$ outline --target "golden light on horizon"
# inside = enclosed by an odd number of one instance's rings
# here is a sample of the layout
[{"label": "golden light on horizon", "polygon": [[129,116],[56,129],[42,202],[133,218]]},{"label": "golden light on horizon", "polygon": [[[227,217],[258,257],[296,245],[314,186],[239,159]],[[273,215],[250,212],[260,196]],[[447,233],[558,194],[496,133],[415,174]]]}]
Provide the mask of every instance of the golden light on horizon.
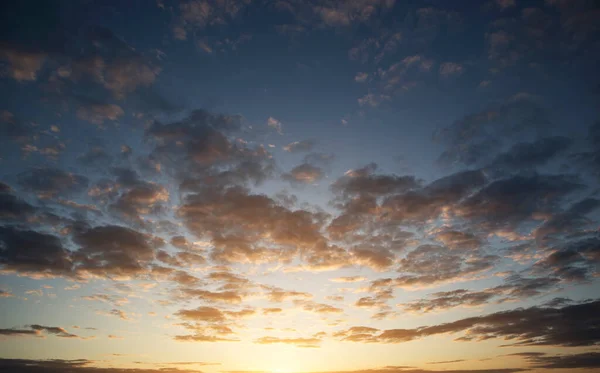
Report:
[{"label": "golden light on horizon", "polygon": [[600,2],[592,0],[485,0],[481,2],[428,0],[187,0],[109,1],[19,0],[0,3],[0,372],[23,373],[556,373],[600,372],[600,26]]}]

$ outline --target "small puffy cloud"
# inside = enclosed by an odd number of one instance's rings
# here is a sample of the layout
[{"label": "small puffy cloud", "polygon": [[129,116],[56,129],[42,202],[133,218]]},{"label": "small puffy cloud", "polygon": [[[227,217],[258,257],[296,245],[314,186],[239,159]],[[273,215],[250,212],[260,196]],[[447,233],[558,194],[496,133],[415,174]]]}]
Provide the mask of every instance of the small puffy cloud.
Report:
[{"label": "small puffy cloud", "polygon": [[28,81],[35,81],[37,78],[37,73],[42,67],[47,57],[45,53],[34,51],[28,51],[7,47],[0,47],[0,59],[5,60],[8,64],[5,71],[2,72],[3,76],[5,74],[16,80],[21,82]]},{"label": "small puffy cloud", "polygon": [[104,74],[103,83],[104,87],[112,92],[115,98],[120,99],[124,98],[127,94],[135,91],[138,87],[143,86],[147,87],[153,84],[157,76],[160,72],[159,68],[151,66],[138,57],[126,58],[118,59],[107,65]]},{"label": "small puffy cloud", "polygon": [[289,144],[284,146],[283,149],[288,152],[292,153],[307,152],[311,151],[314,147],[316,143],[316,141],[312,139],[305,139],[307,140],[298,141],[290,143]]},{"label": "small puffy cloud", "polygon": [[504,10],[515,6],[516,5],[516,1],[514,0],[495,0],[495,2],[498,6],[500,9]]},{"label": "small puffy cloud", "polygon": [[461,65],[457,63],[451,62],[441,63],[439,70],[439,74],[443,77],[447,77],[459,75],[463,73],[465,68]]},{"label": "small puffy cloud", "polygon": [[320,180],[325,176],[323,170],[319,167],[310,164],[304,163],[295,167],[288,173],[283,174],[282,177],[283,179],[292,183],[307,184],[312,184]]},{"label": "small puffy cloud", "polygon": [[113,121],[117,120],[124,114],[124,110],[120,106],[113,104],[88,104],[90,105],[81,106],[77,111],[77,116],[78,118],[100,126],[104,124],[104,122],[108,120]]},{"label": "small puffy cloud", "polygon": [[369,77],[369,74],[364,72],[360,72],[355,76],[354,80],[359,83],[363,83],[367,81]]},{"label": "small puffy cloud", "polygon": [[378,107],[381,103],[392,100],[391,99],[390,95],[369,93],[364,96],[358,99],[359,106],[363,106]]},{"label": "small puffy cloud", "polygon": [[269,117],[267,120],[267,125],[281,135],[282,133],[283,135],[282,127],[282,123],[278,120],[272,117]]}]

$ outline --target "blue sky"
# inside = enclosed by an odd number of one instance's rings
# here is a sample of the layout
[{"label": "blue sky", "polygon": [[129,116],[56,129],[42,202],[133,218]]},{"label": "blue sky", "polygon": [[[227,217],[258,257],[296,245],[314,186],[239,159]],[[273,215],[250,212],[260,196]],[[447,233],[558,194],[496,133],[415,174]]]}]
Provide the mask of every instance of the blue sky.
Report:
[{"label": "blue sky", "polygon": [[593,0],[402,1],[398,0],[211,0],[159,1],[28,1],[2,5],[0,44],[0,303],[0,368],[21,372],[159,372],[430,372],[592,371],[600,367],[598,314],[600,121],[599,112],[600,9]]}]

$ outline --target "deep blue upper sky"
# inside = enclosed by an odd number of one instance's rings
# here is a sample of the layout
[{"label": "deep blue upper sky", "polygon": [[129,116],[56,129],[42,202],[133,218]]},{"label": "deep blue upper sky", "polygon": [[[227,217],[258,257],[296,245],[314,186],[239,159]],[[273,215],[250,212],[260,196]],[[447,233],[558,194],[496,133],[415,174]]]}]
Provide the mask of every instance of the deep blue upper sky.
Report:
[{"label": "deep blue upper sky", "polygon": [[[598,312],[600,132],[600,8],[596,0],[491,0],[487,1],[313,0],[65,1],[5,1],[0,8],[0,308],[0,367],[15,371],[74,369],[83,372],[94,367],[200,368],[204,371],[333,371],[384,368],[395,373],[411,365],[418,372],[433,372],[433,362],[445,368],[512,373],[521,369],[596,368],[600,365]],[[241,352],[233,360],[228,351],[235,345]]]}]

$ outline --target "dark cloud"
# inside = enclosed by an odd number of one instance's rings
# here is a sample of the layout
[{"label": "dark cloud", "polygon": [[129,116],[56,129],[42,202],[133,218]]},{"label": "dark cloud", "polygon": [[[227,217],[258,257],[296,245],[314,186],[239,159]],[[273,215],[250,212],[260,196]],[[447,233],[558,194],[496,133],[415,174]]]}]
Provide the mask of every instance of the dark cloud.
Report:
[{"label": "dark cloud", "polygon": [[464,171],[437,180],[420,189],[413,191],[388,197],[383,202],[381,206],[388,219],[401,223],[407,224],[412,223],[421,224],[440,215],[445,210],[457,205],[462,200],[476,190],[485,185],[486,179],[482,171]]},{"label": "dark cloud", "polygon": [[140,215],[143,215],[162,212],[163,204],[169,201],[169,192],[164,186],[151,182],[136,180],[134,182],[126,183],[121,193],[117,199],[110,207],[115,211],[130,219],[141,220]]},{"label": "dark cloud", "polygon": [[[383,367],[379,367],[370,369],[332,372],[324,371],[314,373],[440,373],[444,372],[459,373],[511,373],[527,371],[527,369],[519,368],[484,369],[454,370],[437,370],[419,369],[412,366],[387,366]],[[223,371],[227,373],[268,373],[266,372],[262,372],[242,370],[243,371]]]},{"label": "dark cloud", "polygon": [[[65,372],[88,373],[120,373],[124,370],[120,368],[100,368],[95,366],[95,362],[83,359],[71,360],[62,360],[58,359],[48,360],[5,359],[0,359],[0,369],[17,373],[61,373]],[[166,368],[158,368],[156,369],[126,369],[132,373],[202,373],[197,370],[185,370]]]},{"label": "dark cloud", "polygon": [[466,360],[460,359],[456,360],[440,361],[432,362],[427,363],[429,364],[449,364],[454,363],[463,362]]},{"label": "dark cloud", "polygon": [[485,304],[496,295],[493,291],[471,291],[464,289],[460,289],[452,291],[444,292],[439,292],[431,294],[431,298],[414,301],[402,305],[403,309],[409,312],[428,312],[447,309],[459,306],[477,306]]},{"label": "dark cloud", "polygon": [[78,161],[84,165],[88,167],[92,166],[95,167],[109,167],[112,162],[113,158],[106,150],[103,146],[91,146],[86,153],[83,154],[78,157]]},{"label": "dark cloud", "polygon": [[0,138],[3,140],[9,139],[18,143],[23,143],[31,139],[34,133],[32,128],[17,118],[16,118],[14,114],[5,110],[0,113]]},{"label": "dark cloud", "polygon": [[40,336],[40,334],[38,330],[28,329],[0,329],[0,335],[5,336],[28,336],[32,335],[36,336]]},{"label": "dark cloud", "polygon": [[585,352],[583,353],[564,355],[548,355],[541,353],[534,353],[529,355],[525,355],[526,360],[535,368],[555,369],[600,368],[600,352]]},{"label": "dark cloud", "polygon": [[57,337],[64,338],[71,338],[86,339],[70,333],[67,330],[61,327],[56,327],[34,324],[32,325],[28,325],[26,329],[0,329],[0,335],[5,336],[11,336],[15,337],[20,336],[29,336],[42,337],[46,334],[53,335]]},{"label": "dark cloud", "polygon": [[50,168],[35,168],[24,172],[18,175],[18,184],[25,190],[33,192],[44,197],[52,197],[58,194],[79,192],[87,188],[89,182],[87,177],[58,169]]},{"label": "dark cloud", "polygon": [[539,226],[532,232],[538,245],[543,247],[548,246],[555,242],[567,237],[575,232],[585,230],[593,226],[593,220],[586,216],[592,213],[600,207],[600,200],[593,198],[587,198],[573,204],[564,211],[553,215]]},{"label": "dark cloud", "polygon": [[[439,162],[444,165],[460,164],[471,165],[482,164],[492,160],[489,158],[502,149],[505,141],[512,139],[521,139],[533,136],[537,137],[539,133],[546,133],[551,122],[546,111],[531,95],[521,94],[511,98],[502,104],[495,107],[491,107],[476,113],[470,114],[435,133],[433,138],[448,146],[439,158]],[[544,149],[532,149],[532,145],[517,145],[511,153],[498,157],[498,162],[503,163],[514,164],[516,157],[526,158],[531,163],[534,159],[538,162],[554,150]],[[549,148],[557,148],[556,144],[550,144]]]},{"label": "dark cloud", "polygon": [[27,273],[36,276],[52,276],[67,275],[71,272],[73,265],[70,255],[71,254],[63,245],[61,239],[54,235],[23,229],[19,229],[14,227],[4,226],[0,228],[0,262],[4,270]]},{"label": "dark cloud", "polygon": [[[446,334],[465,333],[455,340],[462,341],[479,341],[494,338],[499,338],[509,342],[509,346],[562,346],[566,347],[585,346],[594,346],[600,344],[600,335],[598,331],[600,302],[596,300],[584,303],[557,308],[539,307],[522,308],[462,319],[448,323],[411,329],[391,329],[380,332],[370,331],[360,338],[360,342],[375,343],[400,343],[435,335]],[[350,332],[346,330],[341,332],[342,339],[348,336]]]},{"label": "dark cloud", "polygon": [[566,281],[588,281],[598,276],[600,260],[600,238],[593,236],[564,243],[552,249],[549,255],[534,264],[532,269],[534,273],[539,272],[548,272]]},{"label": "dark cloud", "polygon": [[335,206],[342,211],[332,220],[327,228],[330,237],[335,240],[343,240],[356,245],[355,249],[362,251],[366,249],[388,256],[383,249],[395,251],[403,248],[411,233],[400,230],[399,225],[387,211],[395,210],[392,206],[387,210],[385,205],[392,198],[409,194],[421,184],[412,176],[381,175],[375,173],[377,166],[373,163],[360,169],[348,171],[345,176],[341,177],[332,184],[331,188],[335,196]]},{"label": "dark cloud", "polygon": [[588,167],[592,171],[594,175],[598,176],[600,173],[600,121],[596,121],[589,127],[588,131],[587,142],[588,148],[583,151],[577,152],[571,155],[572,159]]},{"label": "dark cloud", "polygon": [[65,338],[79,338],[78,336],[67,332],[64,328],[60,327],[53,327],[34,324],[29,327],[34,330],[45,332],[49,334],[52,334],[58,337]]},{"label": "dark cloud", "polygon": [[561,153],[567,150],[572,141],[568,138],[559,136],[542,138],[532,142],[514,144],[507,152],[499,154],[487,167],[492,170],[500,172],[534,168],[543,165]]},{"label": "dark cloud", "polygon": [[404,274],[394,279],[394,285],[398,287],[412,287],[429,286],[450,281],[464,281],[476,275],[484,272],[494,267],[499,258],[493,255],[488,255],[477,251],[457,252],[443,246],[435,245],[422,245],[412,251],[399,261],[399,272]]},{"label": "dark cloud", "polygon": [[14,220],[21,221],[34,214],[36,210],[33,206],[12,193],[12,189],[6,184],[0,183],[0,220]]},{"label": "dark cloud", "polygon": [[560,205],[568,195],[583,188],[583,186],[576,177],[568,175],[543,175],[535,174],[531,176],[523,176],[519,175],[492,182],[463,201],[455,210],[456,215],[470,220],[484,229],[491,229],[512,230],[527,221],[535,219],[536,215],[551,214],[560,210]]},{"label": "dark cloud", "polygon": [[374,173],[377,169],[377,165],[373,163],[362,168],[354,170],[348,171],[345,176],[333,183],[331,187],[332,191],[345,197],[358,195],[377,196],[382,196],[404,192],[411,189],[417,188],[419,185],[418,181],[412,176],[378,175]]},{"label": "dark cloud", "polygon": [[161,239],[125,227],[112,225],[94,227],[76,226],[73,233],[73,241],[81,247],[73,255],[78,271],[82,274],[95,276],[122,277],[126,278],[140,274],[145,273],[155,256],[155,250],[164,244]]},{"label": "dark cloud", "polygon": [[0,298],[8,298],[16,296],[12,293],[12,292],[8,290],[0,289]]},{"label": "dark cloud", "polygon": [[146,137],[153,140],[155,146],[152,155],[171,170],[181,170],[185,169],[185,173],[176,176],[183,180],[182,187],[192,187],[209,184],[217,185],[244,184],[248,182],[260,183],[273,172],[273,165],[269,154],[262,145],[250,147],[246,141],[235,141],[230,137],[233,133],[238,132],[242,127],[241,117],[231,115],[213,114],[203,110],[196,110],[183,120],[165,124],[154,122],[146,131]]},{"label": "dark cloud", "polygon": [[[424,313],[444,310],[456,307],[470,307],[486,305],[493,300],[496,304],[508,301],[516,301],[545,294],[553,290],[557,290],[561,279],[554,277],[524,278],[518,275],[513,275],[508,277],[504,280],[504,284],[478,291],[463,289],[459,289],[451,291],[433,293],[427,298],[420,299],[399,305],[405,310],[411,312],[420,312]],[[562,305],[556,302],[555,306]],[[546,304],[546,306],[552,306],[552,304]]]}]

